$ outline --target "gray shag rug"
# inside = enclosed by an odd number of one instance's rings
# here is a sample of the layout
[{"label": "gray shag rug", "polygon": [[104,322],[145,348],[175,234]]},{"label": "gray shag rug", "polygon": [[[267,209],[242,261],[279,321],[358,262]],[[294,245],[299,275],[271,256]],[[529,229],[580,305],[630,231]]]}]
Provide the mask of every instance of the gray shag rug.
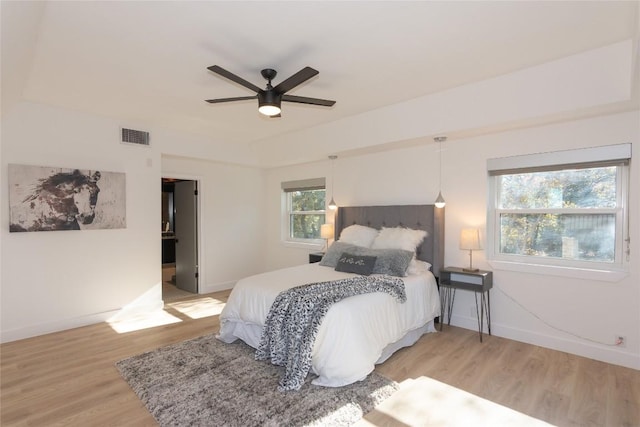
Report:
[{"label": "gray shag rug", "polygon": [[399,389],[398,384],[374,372],[362,381],[341,388],[329,388],[311,385],[311,374],[300,391],[284,392],[277,391],[278,382],[283,368],[254,359],[255,349],[239,341],[232,344],[225,344],[216,339],[214,335],[207,335],[125,359],[116,363],[117,369],[161,426],[348,426],[358,421],[365,414]]}]

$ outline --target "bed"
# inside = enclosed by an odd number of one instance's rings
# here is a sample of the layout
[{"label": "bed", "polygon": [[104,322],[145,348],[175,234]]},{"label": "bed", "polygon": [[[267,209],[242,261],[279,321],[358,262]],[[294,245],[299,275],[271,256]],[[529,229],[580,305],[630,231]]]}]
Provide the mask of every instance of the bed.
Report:
[{"label": "bed", "polygon": [[[312,352],[311,372],[317,376],[311,383],[322,386],[339,387],[364,379],[374,368],[375,364],[383,362],[399,349],[414,344],[424,333],[435,332],[434,319],[440,315],[440,301],[435,278],[443,266],[444,250],[444,210],[430,205],[340,207],[335,218],[336,249],[340,247],[342,231],[353,225],[378,229],[399,227],[426,231],[426,236],[415,250],[415,259],[432,270],[408,268],[412,274],[402,277],[407,301],[401,304],[389,294],[378,292],[352,296],[335,303],[326,313],[318,329]],[[332,281],[362,276],[352,273],[339,271],[327,264],[332,252],[331,246],[321,263],[307,264],[264,273],[245,278],[236,283],[220,316],[220,331],[217,338],[229,344],[239,339],[258,350],[263,329],[271,306],[282,291],[309,283]]]}]

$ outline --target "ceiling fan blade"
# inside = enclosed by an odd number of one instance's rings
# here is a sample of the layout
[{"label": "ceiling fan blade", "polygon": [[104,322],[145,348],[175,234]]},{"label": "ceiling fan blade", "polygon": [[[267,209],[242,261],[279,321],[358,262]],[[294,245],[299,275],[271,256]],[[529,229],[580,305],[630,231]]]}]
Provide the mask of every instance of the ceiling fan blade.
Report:
[{"label": "ceiling fan blade", "polygon": [[205,100],[206,102],[211,103],[219,103],[237,101],[246,100],[257,99],[257,95],[252,96],[238,97],[229,98],[213,99]]},{"label": "ceiling fan blade", "polygon": [[333,106],[337,101],[305,97],[296,96],[290,95],[282,95],[282,101],[293,102],[297,103],[317,105],[324,106]]},{"label": "ceiling fan blade", "polygon": [[274,88],[276,92],[280,93],[284,93],[290,90],[308,80],[318,74],[320,72],[308,66],[298,72],[280,83]]},{"label": "ceiling fan blade", "polygon": [[210,69],[209,70],[217,74],[243,86],[255,92],[260,92],[262,89],[253,84],[234,74],[216,65],[214,65],[206,68]]}]

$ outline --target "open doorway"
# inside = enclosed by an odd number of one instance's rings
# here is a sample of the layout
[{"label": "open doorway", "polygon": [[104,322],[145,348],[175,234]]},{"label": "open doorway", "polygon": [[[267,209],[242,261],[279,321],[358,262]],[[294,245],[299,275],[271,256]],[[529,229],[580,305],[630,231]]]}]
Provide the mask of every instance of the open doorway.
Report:
[{"label": "open doorway", "polygon": [[193,180],[173,178],[162,178],[162,281],[163,301],[166,302],[198,293],[198,220],[197,216],[198,206],[198,182]]}]

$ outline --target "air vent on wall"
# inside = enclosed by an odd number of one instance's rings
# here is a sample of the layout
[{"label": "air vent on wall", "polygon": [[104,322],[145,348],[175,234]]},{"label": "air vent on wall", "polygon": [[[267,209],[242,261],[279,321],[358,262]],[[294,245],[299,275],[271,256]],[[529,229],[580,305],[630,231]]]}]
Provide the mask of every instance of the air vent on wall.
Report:
[{"label": "air vent on wall", "polygon": [[122,142],[125,143],[149,146],[149,132],[142,131],[130,129],[122,128]]}]

